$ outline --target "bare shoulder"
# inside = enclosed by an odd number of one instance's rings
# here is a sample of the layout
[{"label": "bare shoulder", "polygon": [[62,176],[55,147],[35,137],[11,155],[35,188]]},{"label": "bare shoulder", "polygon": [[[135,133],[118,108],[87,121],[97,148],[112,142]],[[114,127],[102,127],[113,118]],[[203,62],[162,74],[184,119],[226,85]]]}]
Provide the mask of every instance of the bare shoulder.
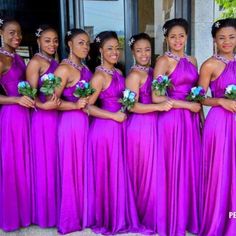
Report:
[{"label": "bare shoulder", "polygon": [[220,63],[219,61],[212,57],[209,58],[202,64],[201,69],[202,70],[214,71],[220,64]]},{"label": "bare shoulder", "polygon": [[135,70],[131,70],[128,75],[126,79],[129,80],[133,80],[137,81],[138,80],[142,77],[140,71]]},{"label": "bare shoulder", "polygon": [[106,76],[106,73],[102,71],[98,70],[97,69],[93,75],[91,80],[93,81],[102,82],[103,81],[105,76]]},{"label": "bare shoulder", "polygon": [[41,60],[40,62],[39,57],[34,56],[29,62],[27,66],[27,68],[34,67],[34,68],[37,67],[37,68],[40,67],[41,63]]},{"label": "bare shoulder", "polygon": [[156,59],[156,64],[158,64],[161,65],[159,64],[163,65],[164,64],[165,65],[169,64],[170,61],[168,56],[164,55],[160,56]]}]

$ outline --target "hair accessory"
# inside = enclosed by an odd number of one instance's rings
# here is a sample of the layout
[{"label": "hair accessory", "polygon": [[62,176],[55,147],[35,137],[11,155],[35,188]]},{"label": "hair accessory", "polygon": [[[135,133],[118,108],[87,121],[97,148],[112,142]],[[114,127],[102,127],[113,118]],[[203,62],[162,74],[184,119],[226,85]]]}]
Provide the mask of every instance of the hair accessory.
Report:
[{"label": "hair accessory", "polygon": [[167,31],[167,29],[165,28],[163,28],[163,34],[166,35]]},{"label": "hair accessory", "polygon": [[216,22],[215,25],[216,28],[219,28],[220,24],[220,22]]},{"label": "hair accessory", "polygon": [[43,30],[40,28],[38,28],[35,34],[37,36],[35,37],[40,37]]},{"label": "hair accessory", "polygon": [[128,44],[130,47],[134,44],[135,40],[133,37],[129,40]]},{"label": "hair accessory", "polygon": [[4,20],[0,18],[0,26],[2,26],[4,22]]},{"label": "hair accessory", "polygon": [[100,43],[101,41],[102,40],[98,37],[95,38],[96,43]]},{"label": "hair accessory", "polygon": [[67,36],[69,36],[73,33],[70,31],[69,31],[67,32]]}]

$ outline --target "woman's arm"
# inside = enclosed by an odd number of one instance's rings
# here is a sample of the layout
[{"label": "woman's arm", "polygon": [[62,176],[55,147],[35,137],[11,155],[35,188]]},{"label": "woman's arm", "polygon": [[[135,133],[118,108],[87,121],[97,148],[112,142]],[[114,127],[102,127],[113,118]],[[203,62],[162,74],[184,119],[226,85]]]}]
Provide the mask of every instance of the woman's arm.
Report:
[{"label": "woman's arm", "polygon": [[104,75],[101,73],[103,72],[96,72],[93,77],[91,81],[91,86],[96,90],[95,93],[92,94],[89,99],[89,104],[87,107],[87,112],[93,116],[105,119],[112,119],[118,122],[123,122],[126,117],[126,115],[120,111],[116,112],[110,112],[106,110],[100,108],[94,105],[99,95],[102,91],[105,86],[104,85]]},{"label": "woman's arm", "polygon": [[167,111],[172,108],[171,101],[165,101],[158,104],[147,104],[139,103],[139,89],[141,85],[141,77],[140,73],[136,71],[132,71],[128,76],[126,79],[126,87],[132,91],[136,93],[136,101],[137,101],[131,111],[137,113],[145,113],[157,111]]},{"label": "woman's arm", "polygon": [[[199,85],[202,86],[206,92],[208,88],[214,74],[218,67],[216,63],[214,63],[213,59],[209,59],[204,63],[203,64],[200,70],[200,74]],[[236,112],[236,103],[235,101],[223,98],[206,98],[201,102],[203,105],[210,106],[221,106],[225,109],[232,112]]]}]

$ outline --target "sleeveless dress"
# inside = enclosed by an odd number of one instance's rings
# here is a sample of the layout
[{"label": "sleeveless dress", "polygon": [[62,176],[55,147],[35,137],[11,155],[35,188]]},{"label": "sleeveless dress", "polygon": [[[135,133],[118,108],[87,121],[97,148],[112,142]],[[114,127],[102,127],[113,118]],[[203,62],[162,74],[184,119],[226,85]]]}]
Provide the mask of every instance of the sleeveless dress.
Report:
[{"label": "sleeveless dress", "polygon": [[[31,224],[31,153],[30,130],[30,113],[29,109],[17,104],[7,104],[1,105],[0,112],[0,228],[6,231],[11,231],[16,230],[21,227],[25,227]],[[24,62],[19,56],[15,54],[12,64],[10,69],[0,77],[0,83],[3,88],[7,96],[20,96],[18,92],[18,82],[25,80],[25,70],[26,68]]]},{"label": "sleeveless dress", "polygon": [[[158,178],[157,168],[157,116],[156,112],[144,113],[146,114],[131,113],[127,120],[126,145],[126,158],[130,176],[139,218],[140,222],[145,228],[145,233],[157,233],[157,204],[158,200],[157,187],[157,176]],[[145,104],[152,104],[152,91],[153,69],[150,68],[148,72],[146,82],[139,88],[139,102]]]},{"label": "sleeveless dress", "polygon": [[[216,106],[211,108],[206,118],[203,135],[203,169],[202,167],[203,177],[202,186],[204,205],[204,211],[201,226],[201,236],[231,236],[236,235],[236,220],[229,214],[236,211],[236,114],[229,111],[220,106]],[[225,68],[218,78],[210,83],[210,87],[212,92],[212,96],[216,98],[223,98],[227,86],[232,84],[236,85],[236,59],[229,61],[217,56],[215,57],[225,63]]]},{"label": "sleeveless dress", "polygon": [[[158,139],[157,143],[158,149],[158,194],[159,198],[158,203],[158,231],[159,235],[180,236],[185,235],[187,231],[194,233],[199,233],[199,180],[201,157],[200,121],[199,114],[194,113],[187,109],[178,108],[174,108],[167,112],[159,112],[157,125],[158,131]],[[185,101],[190,89],[196,85],[198,78],[198,73],[196,67],[189,61],[188,57],[179,58],[172,54],[166,54],[170,57],[178,61],[176,68],[169,76],[174,86],[168,90],[168,96],[171,98]]]},{"label": "sleeveless dress", "polygon": [[[37,108],[37,111],[32,111],[32,126],[31,130],[32,148],[33,155],[32,160],[33,165],[32,168],[33,190],[33,223],[38,225],[41,227],[51,227],[56,226],[57,220],[58,198],[59,185],[58,180],[58,173],[59,169],[58,166],[57,153],[58,149],[57,140],[57,132],[58,114],[57,110],[44,110]],[[53,73],[59,64],[55,60],[51,60],[50,65],[48,69],[44,74]],[[46,102],[46,97],[39,90],[42,85],[41,77],[38,81],[38,86],[39,98],[41,102]]]},{"label": "sleeveless dress", "polygon": [[[136,230],[138,227],[138,220],[131,187],[124,155],[124,124],[113,120],[94,117],[92,120],[89,132],[89,147],[88,163],[89,169],[88,173],[89,187],[88,202],[90,215],[89,216],[90,227],[97,233],[107,234],[107,235]],[[122,107],[118,101],[122,96],[122,92],[125,88],[125,82],[123,77],[119,72],[115,70],[109,87],[102,91],[99,95],[98,102],[100,107],[105,110],[112,112],[118,112]]]},{"label": "sleeveless dress", "polygon": [[[63,234],[69,233],[75,231],[82,230],[86,224],[86,220],[85,218],[87,206],[87,198],[86,194],[87,190],[87,183],[85,180],[87,153],[87,139],[89,124],[88,115],[81,110],[71,110],[67,111],[62,111],[60,115],[59,122],[58,136],[59,140],[60,177],[61,181],[61,197],[59,211],[59,216],[58,231]],[[61,97],[66,101],[75,102],[79,99],[73,96],[76,86],[75,84],[74,86],[65,88]],[[82,67],[80,80],[84,80],[88,82],[92,76],[92,73],[86,67]]]}]

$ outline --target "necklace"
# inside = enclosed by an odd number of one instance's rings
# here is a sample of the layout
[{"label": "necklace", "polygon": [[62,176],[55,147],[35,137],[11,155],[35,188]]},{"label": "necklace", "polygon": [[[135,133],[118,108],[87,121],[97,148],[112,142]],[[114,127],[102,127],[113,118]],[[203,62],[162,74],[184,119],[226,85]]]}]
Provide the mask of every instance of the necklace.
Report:
[{"label": "necklace", "polygon": [[223,63],[227,64],[231,61],[234,61],[236,59],[236,55],[234,55],[234,59],[230,60],[220,55],[216,54],[212,56],[218,60],[222,61]]},{"label": "necklace", "polygon": [[184,57],[181,57],[177,55],[172,53],[171,51],[167,51],[166,53],[165,51],[165,55],[176,60],[176,61],[180,61],[181,58],[187,58],[189,57],[185,54],[184,53]]},{"label": "necklace", "polygon": [[41,53],[41,52],[37,53],[35,55],[40,57],[44,59],[50,63],[51,62],[53,58]]},{"label": "necklace", "polygon": [[112,76],[113,76],[113,75],[115,71],[114,67],[113,69],[108,69],[102,66],[98,66],[97,68],[96,66],[96,70],[99,70],[104,72]]},{"label": "necklace", "polygon": [[73,62],[69,59],[68,58],[61,61],[69,65],[70,65],[74,68],[80,71],[82,70],[83,66],[84,65],[79,65]]},{"label": "necklace", "polygon": [[4,56],[8,56],[14,58],[15,54],[16,53],[11,53],[2,48],[0,48],[0,53],[6,55]]},{"label": "necklace", "polygon": [[134,69],[144,71],[147,73],[148,73],[150,68],[145,66],[142,66],[137,64],[131,67],[131,69]]}]

